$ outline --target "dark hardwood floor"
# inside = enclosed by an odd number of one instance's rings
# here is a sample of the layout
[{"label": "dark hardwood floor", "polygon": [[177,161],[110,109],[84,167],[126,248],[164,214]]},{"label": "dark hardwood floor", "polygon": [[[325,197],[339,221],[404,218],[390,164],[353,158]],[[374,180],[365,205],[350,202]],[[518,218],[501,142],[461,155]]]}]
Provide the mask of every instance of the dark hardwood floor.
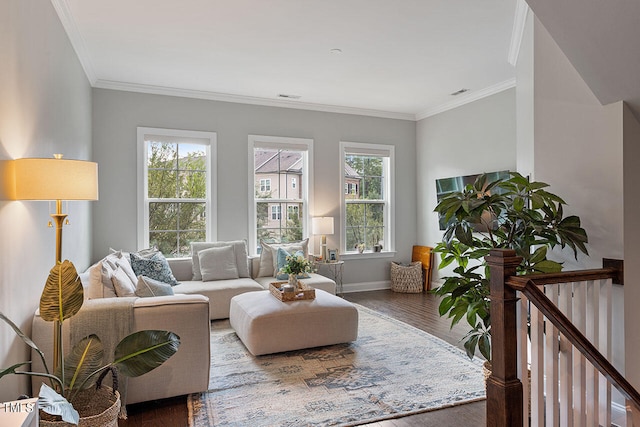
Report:
[{"label": "dark hardwood floor", "polygon": [[[395,293],[389,290],[344,294],[345,299],[377,311],[430,333],[454,345],[462,347],[459,341],[464,335],[467,329],[463,326],[450,329],[450,321],[438,315],[438,298],[430,294],[405,294]],[[370,427],[434,427],[485,426],[485,401],[480,401],[416,415],[364,425]],[[120,427],[180,427],[189,425],[185,395],[180,397],[149,402],[128,406],[129,419],[120,421]]]}]

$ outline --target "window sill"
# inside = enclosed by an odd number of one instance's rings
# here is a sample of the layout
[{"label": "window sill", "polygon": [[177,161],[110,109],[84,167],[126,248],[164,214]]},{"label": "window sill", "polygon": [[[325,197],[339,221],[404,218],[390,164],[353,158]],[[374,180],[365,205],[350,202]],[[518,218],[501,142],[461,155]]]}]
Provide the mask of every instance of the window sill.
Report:
[{"label": "window sill", "polygon": [[340,260],[352,260],[369,259],[388,258],[392,258],[396,256],[396,251],[388,251],[378,252],[366,251],[362,253],[351,252],[340,254]]}]

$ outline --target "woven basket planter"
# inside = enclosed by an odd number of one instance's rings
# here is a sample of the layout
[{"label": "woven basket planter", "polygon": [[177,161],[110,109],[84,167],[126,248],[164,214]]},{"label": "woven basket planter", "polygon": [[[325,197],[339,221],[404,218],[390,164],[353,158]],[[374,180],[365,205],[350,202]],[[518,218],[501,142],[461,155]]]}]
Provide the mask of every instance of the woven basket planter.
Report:
[{"label": "woven basket planter", "polygon": [[[103,386],[99,389],[92,389],[84,392],[84,396],[77,400],[81,401],[74,405],[81,415],[79,422],[78,427],[118,427],[118,417],[121,405],[120,395],[117,391],[113,392],[111,388]],[[54,417],[41,412],[40,427],[75,427],[74,425],[60,420],[56,417],[60,421],[53,421],[48,419]],[[87,411],[91,411],[94,415],[82,416]]]},{"label": "woven basket planter", "polygon": [[422,267],[422,263],[418,261],[419,262],[413,262],[408,265],[404,265],[393,262],[391,264],[391,272],[390,272],[392,288],[393,292],[408,293],[421,293],[423,290]]}]

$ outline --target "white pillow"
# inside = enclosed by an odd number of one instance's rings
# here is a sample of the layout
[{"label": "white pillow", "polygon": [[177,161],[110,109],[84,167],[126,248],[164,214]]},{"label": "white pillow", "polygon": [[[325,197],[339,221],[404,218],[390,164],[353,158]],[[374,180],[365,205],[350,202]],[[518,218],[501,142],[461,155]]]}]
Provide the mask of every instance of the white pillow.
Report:
[{"label": "white pillow", "polygon": [[138,280],[138,279],[132,268],[131,264],[128,257],[123,256],[116,261],[116,266],[122,269],[125,274],[127,275],[134,287]]},{"label": "white pillow", "polygon": [[199,251],[215,247],[228,246],[232,245],[236,260],[236,265],[238,273],[238,277],[248,278],[250,277],[248,263],[248,257],[246,241],[242,240],[238,240],[234,241],[204,242],[192,242],[191,244],[193,280],[202,280],[200,264],[198,255]]},{"label": "white pillow", "polygon": [[111,268],[108,263],[101,260],[89,268],[90,281],[88,291],[88,299],[107,298],[117,296],[111,280],[114,269]]},{"label": "white pillow", "polygon": [[155,280],[146,276],[140,275],[138,278],[137,285],[135,291],[135,295],[139,297],[148,297],[159,296],[174,295],[172,286],[166,283]]},{"label": "white pillow", "polygon": [[236,258],[233,246],[228,246],[214,247],[199,251],[198,255],[202,280],[207,281],[233,279],[239,278],[236,262]]},{"label": "white pillow", "polygon": [[262,248],[260,256],[260,265],[257,277],[275,277],[277,270],[277,252],[278,248],[282,248],[290,253],[294,253],[298,251],[303,251],[305,258],[308,256],[308,243],[309,239],[307,238],[299,242],[289,243],[268,243],[261,241]]},{"label": "white pillow", "polygon": [[136,287],[124,270],[120,267],[118,267],[113,273],[111,278],[117,297],[130,297],[135,296]]}]

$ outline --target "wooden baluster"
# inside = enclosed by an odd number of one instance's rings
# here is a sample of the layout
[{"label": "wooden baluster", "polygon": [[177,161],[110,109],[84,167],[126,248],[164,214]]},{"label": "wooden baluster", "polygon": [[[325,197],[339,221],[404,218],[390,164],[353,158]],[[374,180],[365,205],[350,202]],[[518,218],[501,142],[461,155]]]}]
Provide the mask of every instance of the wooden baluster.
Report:
[{"label": "wooden baluster", "polygon": [[[560,411],[560,427],[569,427],[573,426],[573,411],[572,407],[573,399],[573,386],[572,369],[573,365],[572,350],[573,347],[565,337],[560,335],[560,352],[559,369],[560,389],[559,393]],[[573,317],[571,301],[573,293],[572,283],[562,284],[559,288],[559,308],[571,322]]]},{"label": "wooden baluster", "polygon": [[[545,404],[546,424],[553,426],[559,426],[558,383],[558,368],[559,346],[558,338],[559,334],[557,328],[549,321],[545,319],[545,353],[544,364],[546,381],[545,382]],[[544,286],[546,296],[557,308],[558,304],[558,284]]]},{"label": "wooden baluster", "polygon": [[[586,405],[586,359],[579,350],[574,347],[573,352],[574,363],[573,370],[574,422],[576,426],[587,426],[586,414],[587,410]],[[574,292],[573,304],[574,324],[582,334],[586,335],[586,282],[575,283]]]},{"label": "wooden baluster", "polygon": [[515,251],[506,249],[495,249],[485,258],[490,268],[491,329],[492,333],[492,373],[487,382],[486,422],[488,426],[497,427],[522,427],[523,421],[522,384],[517,376],[517,358],[516,307],[517,301],[515,291],[505,284],[505,278],[516,275],[516,267],[521,263],[521,258],[515,256]]}]

